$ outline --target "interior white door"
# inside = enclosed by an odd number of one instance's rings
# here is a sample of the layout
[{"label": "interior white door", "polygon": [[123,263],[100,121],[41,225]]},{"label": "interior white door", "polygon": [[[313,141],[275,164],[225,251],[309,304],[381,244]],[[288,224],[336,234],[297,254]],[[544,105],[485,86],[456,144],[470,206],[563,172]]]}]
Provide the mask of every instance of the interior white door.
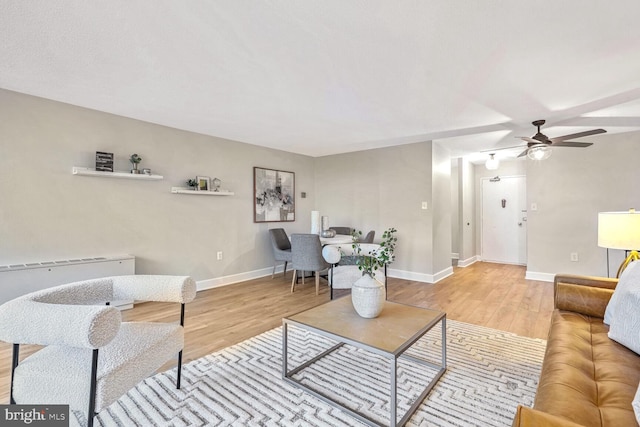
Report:
[{"label": "interior white door", "polygon": [[526,265],[527,214],[526,207],[526,176],[514,176],[510,177],[502,177],[498,180],[494,178],[482,178],[482,231],[481,235],[482,259],[486,261],[504,263]]}]

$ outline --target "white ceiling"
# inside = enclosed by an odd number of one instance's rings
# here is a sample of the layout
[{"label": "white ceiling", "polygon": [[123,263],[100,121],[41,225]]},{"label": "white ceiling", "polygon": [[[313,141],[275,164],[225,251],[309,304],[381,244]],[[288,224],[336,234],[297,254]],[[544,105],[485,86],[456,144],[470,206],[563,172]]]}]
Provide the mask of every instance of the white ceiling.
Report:
[{"label": "white ceiling", "polygon": [[404,1],[306,0],[134,1],[114,0],[99,2],[51,0],[45,1],[0,0],[0,87],[141,120],[243,142],[314,156],[435,139],[447,145],[454,156],[522,144],[515,136],[533,136],[532,120],[546,119],[548,124],[542,131],[550,137],[603,126],[610,133],[640,129],[640,0],[550,0],[538,1],[488,0],[424,0]]}]

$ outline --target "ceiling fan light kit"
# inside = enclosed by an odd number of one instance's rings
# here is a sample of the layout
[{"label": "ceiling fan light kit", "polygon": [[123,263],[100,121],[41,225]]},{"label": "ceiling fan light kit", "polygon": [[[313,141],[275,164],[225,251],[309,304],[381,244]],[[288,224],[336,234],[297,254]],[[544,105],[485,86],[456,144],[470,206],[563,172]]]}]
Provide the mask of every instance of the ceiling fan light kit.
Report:
[{"label": "ceiling fan light kit", "polygon": [[527,152],[527,157],[533,160],[544,160],[549,158],[552,154],[552,150],[550,146],[546,144],[538,144],[529,148]]},{"label": "ceiling fan light kit", "polygon": [[495,158],[495,153],[491,153],[489,159],[486,160],[485,166],[487,170],[494,170],[498,169],[499,165],[499,160]]}]

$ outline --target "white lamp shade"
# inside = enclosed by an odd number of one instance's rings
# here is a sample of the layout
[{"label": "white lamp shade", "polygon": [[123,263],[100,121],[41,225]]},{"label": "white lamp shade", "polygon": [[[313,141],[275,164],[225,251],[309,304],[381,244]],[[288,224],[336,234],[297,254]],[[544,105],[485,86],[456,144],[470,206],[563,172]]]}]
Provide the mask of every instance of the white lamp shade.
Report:
[{"label": "white lamp shade", "polygon": [[636,213],[634,209],[627,212],[602,212],[598,214],[598,246],[611,249],[630,250],[640,249],[640,213]]}]

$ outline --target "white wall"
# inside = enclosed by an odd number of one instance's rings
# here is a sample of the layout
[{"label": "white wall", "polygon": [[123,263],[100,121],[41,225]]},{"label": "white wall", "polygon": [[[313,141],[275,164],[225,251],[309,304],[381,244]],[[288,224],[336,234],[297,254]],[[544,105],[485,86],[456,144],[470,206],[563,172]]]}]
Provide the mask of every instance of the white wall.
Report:
[{"label": "white wall", "polygon": [[[237,274],[251,272],[266,274],[273,264],[267,229],[283,226],[289,233],[309,230],[314,186],[314,159],[308,157],[178,130],[8,91],[0,90],[0,235],[0,264],[20,263],[117,254],[136,255],[136,273],[187,274],[200,281],[226,277],[230,280]],[[269,167],[296,172],[296,221],[292,223],[253,224],[253,166]],[[95,166],[95,150],[116,153],[116,169],[131,169],[127,157],[135,151],[144,159],[141,165],[165,177],[160,181],[136,181],[75,176],[71,174],[72,166]],[[235,196],[223,197],[189,196],[170,194],[170,186],[184,186],[184,181],[198,174],[221,178],[223,187],[235,191]],[[224,251],[224,260],[216,261],[215,252]],[[306,191],[310,197],[301,200],[299,191]]]},{"label": "white wall", "polygon": [[476,233],[477,226],[475,213],[476,205],[475,173],[476,167],[465,158],[459,159],[459,183],[458,197],[459,213],[457,226],[459,230],[459,266],[464,266],[468,265],[476,260]]},{"label": "white wall", "polygon": [[[529,208],[532,202],[537,204],[538,211],[528,213],[528,258],[527,275],[531,278],[549,276],[560,273],[585,274],[607,276],[606,249],[597,247],[597,214],[602,211],[625,211],[632,207],[640,209],[640,149],[640,132],[631,133],[593,136],[588,139],[593,145],[587,148],[556,148],[549,159],[539,162],[527,161],[527,187]],[[622,251],[611,251],[612,263],[611,275],[615,275],[617,267],[623,260]],[[578,252],[579,262],[570,262],[570,252]]]},{"label": "white wall", "polygon": [[451,191],[451,242],[452,258],[456,259],[459,257],[460,243],[460,218],[461,202],[460,200],[461,196],[459,186],[460,188],[460,177],[461,173],[459,165],[463,159],[461,158],[453,158],[451,161],[451,179],[450,183]]},{"label": "white wall", "polygon": [[451,214],[452,210],[451,179],[451,161],[450,152],[442,143],[434,142],[432,145],[432,201],[430,207],[432,211],[432,227],[433,231],[432,246],[432,251],[433,263],[432,270],[436,280],[443,278],[453,273],[451,257],[451,241],[452,237],[451,232]]},{"label": "white wall", "polygon": [[[417,280],[432,281],[442,258],[441,254],[434,254],[434,239],[440,240],[443,234],[449,242],[451,238],[450,217],[450,161],[447,151],[441,148],[434,149],[431,141],[394,147],[328,156],[316,158],[316,208],[324,215],[329,216],[331,224],[350,226],[363,230],[376,229],[378,239],[382,231],[393,226],[398,230],[397,258],[391,269],[397,277],[409,277]],[[450,266],[450,242],[446,247],[438,246]],[[440,168],[439,177],[434,181],[432,170],[434,163]],[[440,202],[444,197],[449,205],[445,209]],[[424,200],[428,203],[427,211],[420,208]],[[434,210],[434,202],[437,198],[439,208]],[[434,222],[438,222],[438,231],[434,232]],[[438,195],[434,195],[434,188]]]}]

